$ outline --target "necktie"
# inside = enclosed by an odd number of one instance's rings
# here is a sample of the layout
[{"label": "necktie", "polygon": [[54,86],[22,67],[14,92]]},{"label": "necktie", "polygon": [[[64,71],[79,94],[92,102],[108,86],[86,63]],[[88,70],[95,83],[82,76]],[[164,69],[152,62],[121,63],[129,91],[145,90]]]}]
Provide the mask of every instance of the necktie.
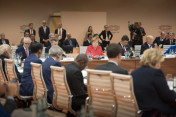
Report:
[{"label": "necktie", "polygon": [[123,50],[125,53],[125,46],[123,46]]},{"label": "necktie", "polygon": [[28,57],[29,56],[28,49],[27,47],[26,49],[26,56]]},{"label": "necktie", "polygon": [[61,36],[61,29],[59,29],[59,36]]},{"label": "necktie", "polygon": [[70,41],[70,45],[73,46],[71,39]]}]

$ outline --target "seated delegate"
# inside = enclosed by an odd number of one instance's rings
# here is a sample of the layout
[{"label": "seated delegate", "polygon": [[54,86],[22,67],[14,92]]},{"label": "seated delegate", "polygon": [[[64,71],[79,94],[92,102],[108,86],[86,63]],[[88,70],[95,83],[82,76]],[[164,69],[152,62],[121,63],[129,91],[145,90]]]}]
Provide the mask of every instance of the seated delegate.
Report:
[{"label": "seated delegate", "polygon": [[99,58],[100,56],[104,56],[101,46],[98,45],[98,38],[93,38],[92,41],[92,45],[90,45],[88,46],[85,54],[91,57],[92,58]]}]

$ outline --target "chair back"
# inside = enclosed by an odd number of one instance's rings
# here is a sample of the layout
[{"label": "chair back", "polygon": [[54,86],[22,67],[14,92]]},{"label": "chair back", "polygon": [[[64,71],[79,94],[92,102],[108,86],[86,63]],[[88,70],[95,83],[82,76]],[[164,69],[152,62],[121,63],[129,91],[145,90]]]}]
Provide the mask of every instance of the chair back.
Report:
[{"label": "chair back", "polygon": [[[14,64],[14,61],[12,59],[4,59],[5,62],[5,73],[6,73],[6,76],[9,82],[10,82],[15,79],[18,81],[18,77],[17,78],[16,71],[15,71],[15,64]],[[19,83],[19,82],[18,82]]]},{"label": "chair back", "polygon": [[111,74],[112,79],[114,83],[114,88],[117,101],[118,108],[117,111],[117,117],[138,117],[138,107],[134,93],[133,84],[132,76],[130,75],[129,75],[113,74],[115,73]]},{"label": "chair back", "polygon": [[166,52],[171,45],[163,45],[163,52]]},{"label": "chair back", "polygon": [[116,114],[116,99],[114,95],[114,91],[110,74],[111,74],[111,71],[107,71],[93,70],[88,69],[87,72],[87,87],[89,98],[89,105],[92,106],[93,110],[93,114],[96,116],[109,117],[114,117]]},{"label": "chair back", "polygon": [[43,77],[42,72],[42,68],[41,64],[39,64],[31,62],[31,74],[34,86],[33,93],[33,99],[36,100],[42,97],[45,97],[47,100],[47,90]]},{"label": "chair back", "polygon": [[2,65],[2,60],[0,58],[0,82],[4,82],[7,81],[5,76],[4,71]]},{"label": "chair back", "polygon": [[79,54],[80,52],[80,48],[73,48],[73,54]]},{"label": "chair back", "polygon": [[135,45],[135,55],[136,57],[140,56],[141,46],[142,45]]},{"label": "chair back", "polygon": [[51,69],[51,79],[53,86],[54,90],[53,99],[53,105],[55,109],[59,110],[68,111],[72,112],[71,105],[71,93],[68,87],[67,81],[66,78],[65,68],[61,67],[50,66],[52,67],[50,67]]},{"label": "chair back", "polygon": [[88,46],[80,46],[80,54],[85,54]]}]

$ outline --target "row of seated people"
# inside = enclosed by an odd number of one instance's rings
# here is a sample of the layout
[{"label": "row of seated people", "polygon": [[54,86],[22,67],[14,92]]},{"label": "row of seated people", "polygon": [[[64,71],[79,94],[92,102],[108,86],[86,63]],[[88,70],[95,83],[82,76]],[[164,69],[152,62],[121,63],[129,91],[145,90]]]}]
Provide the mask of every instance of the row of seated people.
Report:
[{"label": "row of seated people", "polygon": [[[160,52],[156,49],[147,49],[144,53],[142,58],[140,62],[142,66],[131,73],[133,79],[134,91],[137,101],[140,110],[144,110],[142,117],[149,117],[155,115],[160,116],[161,113],[168,116],[176,115],[176,107],[174,106],[176,103],[176,93],[168,88],[166,79],[163,73],[160,69],[160,63],[164,60]],[[53,88],[51,81],[51,71],[50,66],[56,66],[61,67],[61,63],[59,62],[62,57],[63,52],[61,48],[55,45],[50,48],[49,53],[50,57],[43,62],[39,59],[41,55],[43,47],[41,43],[31,43],[31,53],[29,57],[25,59],[24,66],[24,71],[21,80],[20,94],[23,96],[33,96],[33,90],[34,86],[32,81],[31,72],[31,67],[30,63],[32,62],[42,64],[43,75],[48,91],[47,101],[52,104]],[[73,95],[72,108],[76,111],[80,110],[81,106],[85,104],[85,100],[87,96],[87,91],[83,81],[83,76],[81,72],[86,67],[88,63],[88,59],[85,54],[81,54],[76,57],[74,62],[65,66],[67,79],[68,84],[72,94]],[[114,73],[124,74],[128,75],[128,72],[122,68],[118,66],[121,60],[121,54],[122,48],[117,44],[111,44],[106,48],[108,59],[109,59],[107,63],[96,67],[95,69],[100,70],[104,70],[111,71]],[[9,55],[11,54],[4,50],[1,54],[8,53]]]}]

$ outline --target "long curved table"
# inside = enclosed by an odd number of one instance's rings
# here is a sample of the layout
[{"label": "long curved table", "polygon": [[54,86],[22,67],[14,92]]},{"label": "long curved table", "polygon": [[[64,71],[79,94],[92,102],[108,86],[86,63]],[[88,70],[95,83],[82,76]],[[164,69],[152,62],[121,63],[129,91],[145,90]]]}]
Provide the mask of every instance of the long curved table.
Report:
[{"label": "long curved table", "polygon": [[[173,74],[171,75],[176,76],[176,58],[165,58],[165,60],[161,65],[161,69],[164,73],[165,75],[169,74]],[[127,70],[127,71],[134,70],[140,67],[141,66],[140,63],[140,59],[122,59],[120,64],[118,65],[121,67]],[[97,66],[103,64],[104,64],[109,60],[89,60],[88,63],[88,69],[93,69]],[[63,61],[61,62],[62,66],[64,66],[68,64],[72,63],[72,61]]]}]

